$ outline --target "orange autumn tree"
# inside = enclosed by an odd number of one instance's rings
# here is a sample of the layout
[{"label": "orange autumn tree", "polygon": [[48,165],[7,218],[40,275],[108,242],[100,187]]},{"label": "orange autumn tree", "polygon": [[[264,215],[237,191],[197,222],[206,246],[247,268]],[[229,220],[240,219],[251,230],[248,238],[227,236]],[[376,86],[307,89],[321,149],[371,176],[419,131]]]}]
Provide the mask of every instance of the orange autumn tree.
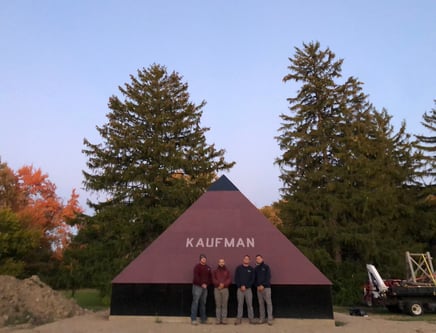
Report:
[{"label": "orange autumn tree", "polygon": [[277,227],[281,227],[283,224],[283,222],[280,217],[280,210],[277,202],[276,202],[271,205],[262,207],[259,210],[271,223]]},{"label": "orange autumn tree", "polygon": [[41,238],[44,243],[52,248],[54,256],[58,258],[62,258],[62,252],[67,246],[71,238],[71,228],[68,222],[73,220],[77,215],[84,213],[78,202],[78,195],[74,189],[72,190],[71,197],[64,206],[61,199],[56,194],[56,185],[48,179],[48,175],[43,173],[40,168],[36,169],[32,166],[24,166],[18,170],[16,175],[18,180],[18,187],[21,194],[21,200],[17,214],[22,221],[30,228],[39,232]]}]

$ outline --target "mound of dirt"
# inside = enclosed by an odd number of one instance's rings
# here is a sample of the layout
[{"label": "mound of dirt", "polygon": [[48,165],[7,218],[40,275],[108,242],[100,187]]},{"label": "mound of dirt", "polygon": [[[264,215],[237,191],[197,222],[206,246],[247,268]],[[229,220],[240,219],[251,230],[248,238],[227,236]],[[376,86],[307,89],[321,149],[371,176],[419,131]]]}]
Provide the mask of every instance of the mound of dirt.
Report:
[{"label": "mound of dirt", "polygon": [[54,321],[63,318],[71,317],[77,315],[84,314],[85,310],[80,307],[74,300],[67,299],[64,295],[54,290],[40,280],[37,276],[33,276],[27,279],[21,280],[11,276],[0,275],[0,327],[10,325],[28,323],[34,325],[38,325]]}]

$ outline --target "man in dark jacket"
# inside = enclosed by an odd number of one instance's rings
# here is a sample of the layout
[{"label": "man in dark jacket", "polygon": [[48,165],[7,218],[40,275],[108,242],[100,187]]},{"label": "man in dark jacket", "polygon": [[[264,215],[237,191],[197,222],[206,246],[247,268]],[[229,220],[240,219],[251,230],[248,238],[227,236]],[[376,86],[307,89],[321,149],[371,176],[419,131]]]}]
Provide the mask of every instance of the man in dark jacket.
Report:
[{"label": "man in dark jacket", "polygon": [[243,263],[236,268],[235,277],[235,281],[237,288],[237,304],[238,302],[237,318],[235,322],[235,326],[241,324],[242,320],[243,313],[244,299],[247,306],[247,312],[250,323],[254,324],[254,315],[252,301],[252,286],[254,282],[254,269],[250,265],[250,256],[246,255],[243,258]]},{"label": "man in dark jacket", "polygon": [[225,265],[225,260],[220,258],[218,262],[218,266],[212,273],[212,280],[214,287],[214,295],[216,307],[216,324],[227,324],[228,301],[229,297],[229,292],[228,288],[231,283],[231,277],[230,272]]},{"label": "man in dark jacket", "polygon": [[[262,255],[256,255],[255,278],[255,285],[257,289],[257,294],[259,305],[259,323],[263,323],[267,322],[271,326],[273,322],[272,310],[271,289],[271,271],[269,265],[265,264]],[[268,318],[266,322],[265,318],[265,302]]]},{"label": "man in dark jacket", "polygon": [[207,264],[207,259],[205,255],[201,253],[200,257],[200,261],[194,268],[193,285],[192,290],[193,298],[191,306],[191,322],[193,325],[197,325],[197,317],[198,307],[200,307],[200,317],[201,323],[206,323],[207,319],[206,314],[206,303],[208,291],[208,286],[211,282],[211,268]]}]

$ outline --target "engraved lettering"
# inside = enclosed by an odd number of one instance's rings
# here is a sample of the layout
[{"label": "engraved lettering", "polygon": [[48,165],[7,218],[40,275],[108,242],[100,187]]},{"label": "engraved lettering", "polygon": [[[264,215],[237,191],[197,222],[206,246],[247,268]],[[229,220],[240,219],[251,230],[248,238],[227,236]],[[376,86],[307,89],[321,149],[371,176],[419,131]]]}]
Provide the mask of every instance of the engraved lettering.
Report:
[{"label": "engraved lettering", "polygon": [[194,238],[187,238],[186,241],[186,247],[193,247],[193,246],[192,242]]},{"label": "engraved lettering", "polygon": [[215,247],[219,247],[219,246],[221,243],[223,239],[222,237],[219,237],[215,238]]},{"label": "engraved lettering", "polygon": [[228,239],[229,238],[225,238],[224,241],[224,247],[234,247],[234,238]]},{"label": "engraved lettering", "polygon": [[242,248],[255,248],[255,237],[237,238],[233,237],[229,238],[225,237],[202,237],[198,238],[192,237],[187,237],[185,245],[186,248],[205,248],[203,247],[211,248],[215,248],[222,247],[229,248],[233,247]]},{"label": "engraved lettering", "polygon": [[206,238],[206,247],[214,247],[214,238]]}]

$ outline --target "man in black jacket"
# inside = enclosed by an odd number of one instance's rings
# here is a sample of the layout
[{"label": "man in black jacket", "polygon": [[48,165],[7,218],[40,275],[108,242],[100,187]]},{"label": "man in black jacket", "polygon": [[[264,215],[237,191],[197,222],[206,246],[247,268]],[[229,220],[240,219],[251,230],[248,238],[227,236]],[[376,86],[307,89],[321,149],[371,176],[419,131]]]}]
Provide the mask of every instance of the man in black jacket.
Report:
[{"label": "man in black jacket", "polygon": [[235,281],[237,288],[237,301],[238,303],[237,318],[235,322],[235,326],[241,324],[242,320],[243,313],[244,299],[247,306],[247,312],[250,323],[254,324],[254,315],[252,301],[252,286],[254,282],[254,269],[250,265],[250,256],[246,255],[243,258],[243,263],[236,268],[235,275]]},{"label": "man in black jacket", "polygon": [[[271,326],[273,322],[272,310],[273,311],[271,296],[271,271],[269,265],[265,264],[262,256],[259,253],[256,257],[255,276],[255,285],[257,289],[257,295],[259,303],[259,323],[261,324],[266,322]],[[265,304],[266,302],[267,317],[267,321],[265,319]]]}]

